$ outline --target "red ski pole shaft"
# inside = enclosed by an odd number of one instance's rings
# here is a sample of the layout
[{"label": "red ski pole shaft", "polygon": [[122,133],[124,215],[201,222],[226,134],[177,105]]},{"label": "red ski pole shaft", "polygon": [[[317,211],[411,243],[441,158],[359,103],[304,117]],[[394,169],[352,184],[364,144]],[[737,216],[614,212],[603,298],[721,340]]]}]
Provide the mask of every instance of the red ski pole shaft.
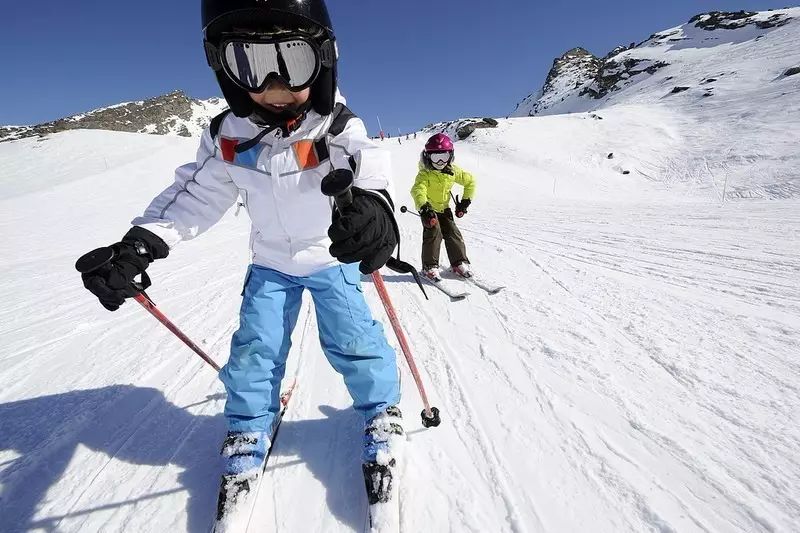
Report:
[{"label": "red ski pole shaft", "polygon": [[190,348],[216,371],[220,371],[220,367],[200,348],[192,341],[176,326],[166,317],[144,293],[139,293],[133,298],[171,332]]},{"label": "red ski pole shaft", "polygon": [[[423,384],[395,310],[391,302],[382,277],[379,271],[374,271],[372,277],[413,376],[424,405],[424,409],[421,415],[423,427],[438,427],[441,422],[438,408],[430,406]],[[353,202],[353,194],[351,189],[354,182],[353,172],[347,169],[337,169],[326,176],[321,183],[321,191],[324,195],[334,198],[337,207],[340,212],[345,213]]]},{"label": "red ski pole shaft", "polygon": [[375,285],[386,311],[411,372],[421,396],[424,406],[426,415],[429,417],[433,416],[426,392],[416,365],[404,333],[393,305],[391,301],[383,279],[379,271],[375,271],[372,275]]}]

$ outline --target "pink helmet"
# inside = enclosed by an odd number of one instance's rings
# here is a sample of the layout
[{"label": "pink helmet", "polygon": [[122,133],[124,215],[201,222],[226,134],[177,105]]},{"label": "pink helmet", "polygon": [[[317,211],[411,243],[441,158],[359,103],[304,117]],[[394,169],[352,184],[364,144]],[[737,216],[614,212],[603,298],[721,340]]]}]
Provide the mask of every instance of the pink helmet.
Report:
[{"label": "pink helmet", "polygon": [[425,148],[425,152],[450,152],[454,151],[454,146],[452,141],[445,133],[438,133],[430,138],[426,143]]}]

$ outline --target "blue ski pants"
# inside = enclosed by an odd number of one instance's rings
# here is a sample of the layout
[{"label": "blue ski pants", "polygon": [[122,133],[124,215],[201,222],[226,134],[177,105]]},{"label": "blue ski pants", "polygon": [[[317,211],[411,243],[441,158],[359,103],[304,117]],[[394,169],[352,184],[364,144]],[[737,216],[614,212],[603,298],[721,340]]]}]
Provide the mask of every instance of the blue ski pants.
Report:
[{"label": "blue ski pants", "polygon": [[381,324],[373,319],[364,297],[357,263],[332,267],[306,277],[292,276],[264,267],[251,264],[244,287],[239,329],[233,335],[229,360],[219,373],[227,392],[227,400],[224,412],[230,431],[267,432],[280,408],[280,385],[285,372],[287,357],[291,347],[291,335],[299,315],[302,293],[306,288],[310,291],[316,312],[321,347],[331,365],[342,377],[356,408],[367,420],[400,401],[399,377],[394,350],[388,344]]}]

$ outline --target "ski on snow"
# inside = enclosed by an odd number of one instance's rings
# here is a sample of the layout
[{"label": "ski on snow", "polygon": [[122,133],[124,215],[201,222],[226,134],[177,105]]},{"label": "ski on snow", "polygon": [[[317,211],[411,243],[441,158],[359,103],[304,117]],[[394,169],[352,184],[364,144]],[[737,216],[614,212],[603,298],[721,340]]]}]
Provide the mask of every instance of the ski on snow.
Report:
[{"label": "ski on snow", "polygon": [[493,283],[473,274],[466,277],[456,273],[452,273],[456,278],[461,279],[472,285],[481,289],[492,295],[496,294],[506,288],[504,286]]},{"label": "ski on snow", "polygon": [[452,301],[459,301],[464,299],[470,294],[463,290],[450,280],[446,280],[440,277],[435,279],[431,279],[421,272],[420,275],[423,280],[428,284],[438,289],[445,294],[450,297]]},{"label": "ski on snow", "polygon": [[435,287],[448,296],[454,301],[464,300],[470,293],[460,287],[456,281],[461,281],[484,291],[491,295],[497,294],[503,290],[505,286],[486,280],[482,277],[478,276],[473,273],[466,277],[454,272],[442,269],[444,275],[432,280],[421,271],[420,275],[428,284]]},{"label": "ski on snow", "polygon": [[235,501],[229,501],[230,493],[226,488],[226,479],[222,481],[218,498],[216,519],[212,528],[212,533],[246,533],[268,462],[285,413],[297,384],[296,377],[290,387],[280,395],[280,410],[276,416],[271,429],[270,445],[254,487],[249,486],[245,489],[246,493],[244,501],[238,501],[241,495],[241,491],[237,491],[234,495]]},{"label": "ski on snow", "polygon": [[399,497],[396,486],[394,489],[393,499],[387,502],[381,502],[369,505],[367,512],[367,519],[364,530],[363,528],[364,533],[399,533],[400,529],[400,519],[399,514],[400,512]]},{"label": "ski on snow", "polygon": [[367,428],[367,431],[372,431],[376,434],[382,434],[389,439],[392,455],[388,462],[385,457],[379,461],[363,463],[362,467],[366,489],[368,507],[365,527],[363,531],[370,533],[400,533],[400,497],[399,484],[403,475],[400,471],[405,460],[404,454],[405,442],[406,437],[402,427],[391,422],[383,422],[384,426]]}]

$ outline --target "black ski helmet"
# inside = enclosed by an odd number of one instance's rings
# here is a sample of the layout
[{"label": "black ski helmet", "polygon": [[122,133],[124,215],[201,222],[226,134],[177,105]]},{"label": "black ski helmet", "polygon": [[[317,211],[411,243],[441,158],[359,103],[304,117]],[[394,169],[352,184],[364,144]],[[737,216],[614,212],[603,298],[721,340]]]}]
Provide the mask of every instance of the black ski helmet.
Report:
[{"label": "black ski helmet", "polygon": [[[324,0],[202,0],[202,23],[207,60],[215,73],[219,85],[225,98],[234,114],[245,119],[253,114],[255,106],[246,91],[236,86],[221,69],[214,68],[219,62],[212,52],[219,47],[222,33],[231,31],[235,28],[247,28],[256,32],[276,28],[290,29],[301,28],[312,28],[318,31],[320,44],[328,39],[335,44],[335,37],[331,20]],[[312,108],[322,116],[331,114],[334,108],[337,89],[337,75],[336,56],[331,68],[322,66],[319,75],[312,85],[310,99]]]}]

